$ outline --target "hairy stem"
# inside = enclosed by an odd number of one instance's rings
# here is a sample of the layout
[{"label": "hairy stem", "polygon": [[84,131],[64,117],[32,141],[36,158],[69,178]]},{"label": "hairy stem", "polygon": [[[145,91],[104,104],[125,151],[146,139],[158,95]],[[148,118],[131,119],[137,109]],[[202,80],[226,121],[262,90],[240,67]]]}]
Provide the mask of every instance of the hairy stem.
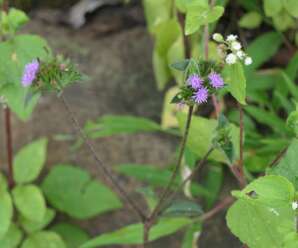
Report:
[{"label": "hairy stem", "polygon": [[80,126],[80,125],[76,117],[72,111],[67,101],[63,95],[61,95],[61,98],[66,110],[68,113],[73,125],[80,136],[83,140],[86,145],[93,156],[97,164],[101,169],[105,177],[109,179],[118,191],[122,199],[127,202],[132,209],[138,216],[143,223],[147,218],[140,207],[132,200],[126,191],[123,186],[120,185],[118,181],[114,177],[111,171],[102,161],[98,156],[94,148],[89,139]]},{"label": "hairy stem", "polygon": [[5,106],[4,109],[4,119],[5,125],[6,143],[7,160],[8,178],[8,182],[10,187],[12,188],[14,185],[13,166],[13,147],[12,136],[11,117],[11,112],[8,106]]}]

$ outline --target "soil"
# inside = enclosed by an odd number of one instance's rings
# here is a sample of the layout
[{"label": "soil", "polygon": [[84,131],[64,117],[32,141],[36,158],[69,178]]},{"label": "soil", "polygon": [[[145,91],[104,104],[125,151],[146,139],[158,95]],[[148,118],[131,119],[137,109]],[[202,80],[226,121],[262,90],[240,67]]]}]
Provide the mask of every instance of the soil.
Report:
[{"label": "soil", "polygon": [[[124,9],[110,8],[100,11],[86,26],[79,30],[73,30],[61,24],[50,18],[53,12],[46,10],[37,10],[33,15],[33,21],[26,27],[26,31],[44,36],[49,42],[50,46],[58,52],[72,58],[79,66],[82,71],[91,78],[87,83],[76,85],[66,90],[65,95],[82,126],[89,119],[93,120],[105,114],[126,114],[147,117],[159,122],[163,98],[163,92],[157,91],[151,65],[152,43],[144,24],[143,15],[140,6],[135,6]],[[16,151],[23,145],[43,136],[50,139],[48,152],[47,169],[59,163],[67,163],[78,165],[90,171],[95,178],[105,181],[88,150],[83,147],[74,153],[69,149],[71,143],[54,140],[54,135],[64,133],[73,133],[71,123],[60,100],[55,95],[49,95],[42,98],[30,121],[24,123],[13,117],[13,126],[14,150]],[[93,141],[100,157],[105,164],[112,167],[124,163],[151,164],[162,167],[173,161],[175,151],[178,141],[170,136],[161,134],[152,133],[148,134],[120,135]],[[237,240],[227,230],[223,213],[206,222],[198,247],[207,248],[237,248],[241,247]],[[130,223],[137,222],[136,216],[126,207],[121,210],[106,214],[90,220],[78,223],[83,227],[93,236],[107,231],[111,231]],[[165,247],[181,247],[182,232],[169,238],[164,238],[151,244],[150,247],[158,248]],[[118,175],[118,179],[135,199],[140,199],[140,196],[134,193],[138,183]],[[3,144],[0,148],[0,168],[5,169],[5,156]],[[228,177],[223,194],[227,194],[229,189],[234,186],[234,181]],[[3,133],[0,133],[0,140],[3,140]],[[141,200],[140,204],[146,205]],[[111,187],[111,183],[105,182]]]}]

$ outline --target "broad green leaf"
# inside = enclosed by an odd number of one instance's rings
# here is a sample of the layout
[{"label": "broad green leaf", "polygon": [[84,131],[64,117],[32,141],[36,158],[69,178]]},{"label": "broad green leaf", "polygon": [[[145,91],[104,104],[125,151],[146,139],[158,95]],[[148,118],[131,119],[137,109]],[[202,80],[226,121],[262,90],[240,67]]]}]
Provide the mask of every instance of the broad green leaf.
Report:
[{"label": "broad green leaf", "polygon": [[[104,234],[103,234],[83,244],[80,248],[105,247],[109,245],[114,245],[137,244],[142,244],[143,240],[143,224],[132,224],[113,232]],[[152,228],[150,233],[149,240],[153,241],[162,237],[172,234],[176,232],[180,229],[192,223],[191,219],[183,218],[163,218]]]},{"label": "broad green leaf", "polygon": [[[32,111],[38,99],[38,94],[27,104],[29,106],[24,106],[26,93],[28,89],[23,88],[21,85],[21,79],[25,65],[30,62],[34,59],[38,58],[42,59],[46,59],[50,54],[48,46],[45,40],[37,36],[31,35],[18,35],[11,40],[4,42],[0,43],[0,55],[1,53],[0,61],[0,88],[2,88],[1,86],[5,85],[5,89],[1,89],[0,94],[5,97],[9,106],[22,120],[26,120],[29,118]],[[8,84],[13,84],[11,85],[6,85]]]},{"label": "broad green leaf", "polygon": [[183,239],[182,246],[181,248],[192,248],[197,247],[197,243],[201,233],[202,229],[202,224],[200,223],[194,223],[194,224],[188,227],[186,231]]},{"label": "broad green leaf", "polygon": [[283,0],[263,0],[264,7],[265,13],[267,16],[271,16],[271,17],[276,15],[282,10],[283,4]]},{"label": "broad green leaf", "polygon": [[0,191],[0,239],[2,239],[7,232],[11,224],[12,217],[13,213],[13,207],[11,198],[8,192],[3,191]]},{"label": "broad green leaf", "polygon": [[11,224],[7,232],[4,237],[0,239],[0,248],[17,248],[21,241],[23,235],[22,232],[15,224],[11,223]]},{"label": "broad green leaf", "polygon": [[278,248],[283,247],[283,242],[284,238],[289,232],[293,232],[295,229],[295,211],[292,210],[291,204],[294,199],[295,191],[293,186],[286,178],[279,176],[267,176],[258,179],[249,184],[243,191],[237,194],[240,199],[235,202],[229,210],[227,214],[227,224],[230,229],[240,240],[251,248],[256,248],[267,247]]},{"label": "broad green leaf", "polygon": [[246,79],[244,73],[242,64],[238,63],[230,65],[227,65],[225,69],[225,79],[228,86],[227,86],[229,91],[238,102],[244,105],[246,104]]},{"label": "broad green leaf", "polygon": [[6,192],[8,188],[8,185],[6,177],[0,172],[0,195],[1,193],[2,192]]},{"label": "broad green leaf", "polygon": [[42,232],[37,232],[30,235],[23,243],[21,247],[22,248],[66,248],[66,246],[65,244],[59,235],[54,232],[46,231],[40,231]]},{"label": "broad green leaf", "polygon": [[292,182],[296,189],[297,191],[298,189],[298,163],[297,159],[298,145],[298,141],[297,139],[293,139],[293,140],[284,156],[278,164],[278,165],[268,170],[268,174],[271,174],[283,176],[287,178],[288,180]]},{"label": "broad green leaf", "polygon": [[272,57],[278,50],[282,43],[282,36],[279,34],[275,32],[268,32],[259,36],[248,46],[247,51],[248,55],[252,57],[253,61],[252,65],[248,66],[249,70],[257,69],[258,68],[264,63]]},{"label": "broad green leaf", "polygon": [[54,218],[56,213],[55,214],[55,210],[51,209],[47,209],[43,219],[39,222],[29,220],[22,216],[20,218],[20,222],[22,226],[22,227],[27,233],[31,233],[42,230],[50,224]]},{"label": "broad green leaf", "polygon": [[162,22],[167,20],[170,19],[172,3],[171,0],[144,0],[143,1],[144,10],[148,28],[149,28],[149,31],[153,32],[155,26]]},{"label": "broad green leaf", "polygon": [[127,116],[106,115],[93,122],[94,121],[89,121],[84,128],[85,132],[87,133],[89,137],[93,138],[97,138],[106,137],[119,134],[128,134],[142,132],[149,132],[160,131],[161,127],[156,123],[148,119],[140,117]]},{"label": "broad green leaf", "polygon": [[215,22],[216,21],[222,16],[224,12],[224,8],[220,6],[216,6],[211,9],[210,7],[205,5],[199,4],[191,4],[193,5],[188,5],[187,13],[186,15],[185,34],[188,35],[195,33],[202,25],[204,25]]},{"label": "broad green leaf", "polygon": [[[188,140],[187,145],[190,150],[201,158],[205,155],[210,148],[211,147],[217,125],[217,121],[213,119],[208,119],[197,116],[193,116],[189,132]],[[232,124],[231,124],[231,136],[235,151],[235,159],[237,159],[239,154],[239,128]],[[220,162],[224,162],[229,164],[229,161],[221,150],[215,150],[210,154],[209,159],[214,160]],[[177,115],[179,123],[180,130],[184,130],[186,122],[187,115],[184,113],[178,113]]]},{"label": "broad green leaf", "polygon": [[208,1],[206,0],[175,0],[176,7],[177,7],[179,11],[185,13],[187,10],[188,5],[195,4],[203,5],[204,6],[208,6]]},{"label": "broad green leaf", "polygon": [[83,230],[77,226],[71,224],[65,223],[59,223],[55,225],[50,229],[61,236],[66,244],[66,247],[69,248],[76,248],[78,247],[89,240],[90,239],[88,234]]},{"label": "broad green leaf", "polygon": [[293,17],[298,18],[298,5],[296,0],[284,0],[283,3],[283,4],[285,8]]},{"label": "broad green leaf", "polygon": [[16,207],[20,214],[29,220],[33,221],[40,222],[42,221],[45,215],[46,211],[46,207],[45,200],[42,194],[42,193],[38,187],[34,185],[18,185],[13,189],[12,193],[14,202]]},{"label": "broad green leaf", "polygon": [[46,160],[47,139],[41,139],[27,145],[20,150],[17,154],[14,159],[14,176],[15,180],[18,184],[27,183],[34,181],[39,175]]},{"label": "broad green leaf", "polygon": [[297,78],[298,72],[298,52],[296,52],[294,56],[293,56],[288,64],[286,69],[286,73],[289,77],[291,80],[295,80]]},{"label": "broad green leaf", "polygon": [[166,85],[169,81],[171,77],[171,72],[169,67],[168,64],[167,58],[162,56],[158,54],[158,53],[154,48],[153,54],[153,58],[152,60],[153,64],[153,68],[154,74],[158,89],[160,90],[164,89]]},{"label": "broad green leaf", "polygon": [[262,17],[259,13],[254,11],[255,12],[250,12],[242,16],[240,20],[239,21],[239,26],[243,28],[252,29],[256,28],[260,26],[262,22]]},{"label": "broad green leaf", "polygon": [[42,187],[44,193],[48,201],[56,208],[61,211],[66,213],[72,217],[79,219],[83,219],[90,218],[102,213],[120,208],[122,205],[117,196],[108,188],[99,182],[91,179],[89,173],[77,167],[66,165],[56,165],[50,172],[43,182]]}]

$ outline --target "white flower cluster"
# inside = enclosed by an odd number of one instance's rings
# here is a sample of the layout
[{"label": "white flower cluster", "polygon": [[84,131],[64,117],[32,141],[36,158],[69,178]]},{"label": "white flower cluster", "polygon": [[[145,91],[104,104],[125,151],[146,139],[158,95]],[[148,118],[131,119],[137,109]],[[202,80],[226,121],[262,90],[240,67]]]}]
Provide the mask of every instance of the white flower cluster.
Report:
[{"label": "white flower cluster", "polygon": [[251,57],[250,57],[242,50],[242,46],[238,39],[237,35],[233,35],[233,34],[227,36],[226,41],[220,33],[217,33],[213,34],[213,40],[224,45],[224,46],[219,47],[224,50],[226,64],[235,64],[238,60],[243,61],[245,65],[249,65],[253,62]]}]

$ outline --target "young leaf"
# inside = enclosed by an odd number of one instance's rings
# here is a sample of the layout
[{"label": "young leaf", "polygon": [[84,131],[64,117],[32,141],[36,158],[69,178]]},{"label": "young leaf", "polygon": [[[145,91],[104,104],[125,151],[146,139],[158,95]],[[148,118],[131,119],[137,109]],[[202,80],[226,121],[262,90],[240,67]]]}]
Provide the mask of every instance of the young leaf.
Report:
[{"label": "young leaf", "polygon": [[238,63],[230,65],[226,65],[225,72],[226,82],[228,85],[228,89],[229,91],[238,102],[244,105],[246,104],[246,79],[244,73],[242,64]]},{"label": "young leaf", "polygon": [[89,236],[87,233],[77,226],[71,224],[65,223],[59,223],[50,228],[52,229],[51,230],[60,235],[63,239],[66,244],[66,247],[69,248],[76,248],[78,247],[89,240]]},{"label": "young leaf", "polygon": [[193,4],[188,6],[186,17],[185,32],[186,35],[190,35],[196,32],[203,25],[204,25],[215,22],[216,21],[222,16],[224,12],[224,8],[220,6],[216,6],[211,9],[210,7],[202,4]]},{"label": "young leaf", "polygon": [[17,154],[14,159],[14,176],[15,180],[18,184],[27,183],[34,181],[39,175],[46,160],[47,139],[41,139],[36,141],[29,144],[21,149]]},{"label": "young leaf", "polygon": [[264,7],[265,13],[266,15],[271,17],[277,15],[282,9],[283,5],[283,1],[281,0],[264,0],[263,3],[264,3]]},{"label": "young leaf", "polygon": [[293,232],[295,229],[295,211],[292,210],[291,204],[294,199],[295,191],[293,186],[287,179],[280,176],[267,176],[258,179],[249,184],[243,191],[237,194],[240,199],[235,202],[229,210],[227,214],[227,224],[230,229],[240,240],[251,248],[270,247],[283,247],[283,242],[284,238],[289,232]]},{"label": "young leaf", "polygon": [[46,210],[45,200],[39,188],[33,185],[18,185],[13,189],[12,193],[14,202],[17,209],[23,216],[29,220],[39,222],[41,222],[45,216]]},{"label": "young leaf", "polygon": [[13,213],[13,209],[12,202],[11,198],[8,192],[2,191],[0,191],[0,233],[0,239],[2,239],[6,234],[11,224],[12,217]]},{"label": "young leaf", "polygon": [[256,28],[260,26],[262,22],[262,16],[257,12],[250,12],[244,15],[243,15],[239,21],[239,26],[243,28],[252,29]]},{"label": "young leaf", "polygon": [[284,0],[283,3],[283,4],[285,8],[293,17],[298,18],[298,8],[297,1],[295,0]]},{"label": "young leaf", "polygon": [[66,165],[56,165],[50,172],[44,180],[42,184],[42,189],[49,202],[56,208],[61,211],[66,213],[72,217],[79,219],[86,219],[108,211],[120,208],[122,205],[117,196],[108,188],[103,185],[99,182],[91,179],[90,175],[85,171],[77,167]]},{"label": "young leaf", "polygon": [[29,19],[27,15],[22,11],[14,8],[9,9],[8,18],[9,23],[13,30],[15,32],[26,23],[30,20]]},{"label": "young leaf", "polygon": [[[103,234],[87,242],[80,247],[81,248],[106,247],[109,245],[115,245],[142,244],[143,240],[143,224],[132,224],[113,232],[104,234]],[[191,219],[183,218],[162,218],[151,230],[149,240],[153,241],[165,236],[172,234],[176,232],[180,229],[192,223]]]},{"label": "young leaf", "polygon": [[13,223],[12,222],[7,232],[3,238],[0,238],[0,247],[3,248],[17,248],[21,241],[23,236],[22,231]]},{"label": "young leaf", "polygon": [[65,244],[59,235],[53,232],[47,231],[40,231],[42,232],[37,232],[30,235],[23,243],[21,247],[22,248],[66,248],[66,246]]}]

